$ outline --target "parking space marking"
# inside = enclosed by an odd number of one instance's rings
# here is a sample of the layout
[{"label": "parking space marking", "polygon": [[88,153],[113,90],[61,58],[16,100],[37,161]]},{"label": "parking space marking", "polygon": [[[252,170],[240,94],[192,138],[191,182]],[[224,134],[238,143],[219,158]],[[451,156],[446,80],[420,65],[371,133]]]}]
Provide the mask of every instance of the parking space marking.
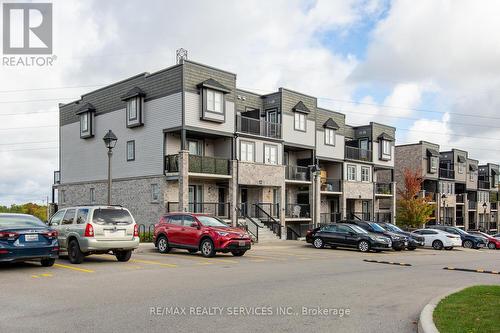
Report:
[{"label": "parking space marking", "polygon": [[411,264],[399,262],[382,261],[376,260],[364,259],[363,261],[371,263],[376,263],[385,264],[401,266],[412,266]]},{"label": "parking space marking", "polygon": [[95,271],[93,270],[81,268],[66,265],[58,264],[54,264],[54,267],[67,269],[80,272],[89,273],[94,273]]},{"label": "parking space marking", "polygon": [[287,259],[276,257],[267,256],[253,255],[247,255],[244,257],[249,258],[255,258],[257,260],[269,260],[284,261],[288,261]]},{"label": "parking space marking", "polygon": [[43,273],[41,274],[35,275],[31,275],[32,278],[40,278],[49,277],[53,277],[53,274],[49,273]]},{"label": "parking space marking", "polygon": [[445,267],[442,269],[447,270],[459,271],[468,272],[480,273],[491,274],[500,275],[500,272],[496,271],[480,269],[473,269],[459,268],[449,267]]},{"label": "parking space marking", "polygon": [[158,261],[145,260],[133,259],[130,261],[134,262],[141,263],[145,264],[162,266],[163,267],[176,268],[177,266],[176,264],[172,264],[157,262]]}]

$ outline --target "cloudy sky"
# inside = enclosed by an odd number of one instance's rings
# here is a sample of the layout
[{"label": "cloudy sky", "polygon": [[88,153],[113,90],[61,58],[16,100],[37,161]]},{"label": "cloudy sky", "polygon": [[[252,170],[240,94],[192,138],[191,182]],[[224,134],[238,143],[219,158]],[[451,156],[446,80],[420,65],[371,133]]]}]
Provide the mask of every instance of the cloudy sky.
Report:
[{"label": "cloudy sky", "polygon": [[53,67],[27,68],[0,66],[0,205],[30,201],[40,202],[50,195],[53,171],[58,169],[58,104],[77,99],[83,93],[144,71],[152,72],[175,64],[175,49],[182,47],[189,51],[189,58],[237,73],[239,87],[261,93],[273,91],[282,86],[318,96],[320,105],[345,113],[350,124],[359,125],[372,120],[396,126],[398,144],[427,140],[441,144],[444,150],[454,147],[469,150],[472,157],[484,161],[500,161],[500,124],[500,41],[497,37],[500,27],[500,3],[496,1],[425,1],[333,0],[195,1],[136,0],[78,1],[54,1],[54,53],[57,57]]}]

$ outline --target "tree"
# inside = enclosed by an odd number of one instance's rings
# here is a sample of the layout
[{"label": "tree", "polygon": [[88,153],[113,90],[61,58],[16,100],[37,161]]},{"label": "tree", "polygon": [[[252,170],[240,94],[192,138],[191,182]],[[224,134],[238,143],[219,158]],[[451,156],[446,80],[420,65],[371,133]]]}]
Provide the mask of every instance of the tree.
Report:
[{"label": "tree", "polygon": [[435,209],[435,205],[431,203],[432,200],[430,196],[423,197],[425,196],[420,195],[423,181],[420,170],[414,170],[404,169],[404,188],[398,188],[398,194],[399,198],[397,201],[397,221],[399,225],[410,227],[420,227],[429,221]]},{"label": "tree", "polygon": [[47,221],[47,206],[35,204],[36,203],[28,203],[20,205],[13,204],[9,207],[5,206],[0,206],[0,213],[16,213],[29,214],[37,217],[43,221]]}]

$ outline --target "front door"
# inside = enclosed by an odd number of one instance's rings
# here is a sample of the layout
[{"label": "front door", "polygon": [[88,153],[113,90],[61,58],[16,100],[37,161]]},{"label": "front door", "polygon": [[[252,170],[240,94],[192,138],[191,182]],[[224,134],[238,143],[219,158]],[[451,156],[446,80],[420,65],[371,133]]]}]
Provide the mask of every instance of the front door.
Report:
[{"label": "front door", "polygon": [[267,134],[271,137],[275,137],[278,133],[277,134],[278,128],[278,115],[277,110],[268,110],[266,114],[267,130]]},{"label": "front door", "polygon": [[241,194],[241,208],[242,212],[244,215],[248,215],[249,211],[248,210],[248,189],[244,188],[242,188],[241,191],[240,196]]},{"label": "front door", "polygon": [[216,215],[220,217],[224,217],[226,216],[225,201],[225,188],[221,187],[219,187],[218,190],[218,208],[216,214]]},{"label": "front door", "polygon": [[199,213],[203,212],[203,203],[202,205],[203,200],[202,195],[203,187],[200,185],[191,185],[190,184],[188,193],[189,195],[189,210],[190,212]]},{"label": "front door", "polygon": [[360,155],[360,159],[364,160],[368,158],[368,156],[369,144],[368,139],[363,139],[359,141]]},{"label": "front door", "polygon": [[362,219],[365,220],[370,220],[370,205],[369,201],[362,201]]}]

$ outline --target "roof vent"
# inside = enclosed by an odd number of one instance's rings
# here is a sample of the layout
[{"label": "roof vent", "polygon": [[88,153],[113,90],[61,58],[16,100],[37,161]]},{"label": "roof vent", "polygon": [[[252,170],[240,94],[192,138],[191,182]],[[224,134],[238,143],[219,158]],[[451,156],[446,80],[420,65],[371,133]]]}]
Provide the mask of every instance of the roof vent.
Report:
[{"label": "roof vent", "polygon": [[176,50],[176,62],[177,64],[181,64],[186,60],[188,59],[188,51],[182,48]]}]

